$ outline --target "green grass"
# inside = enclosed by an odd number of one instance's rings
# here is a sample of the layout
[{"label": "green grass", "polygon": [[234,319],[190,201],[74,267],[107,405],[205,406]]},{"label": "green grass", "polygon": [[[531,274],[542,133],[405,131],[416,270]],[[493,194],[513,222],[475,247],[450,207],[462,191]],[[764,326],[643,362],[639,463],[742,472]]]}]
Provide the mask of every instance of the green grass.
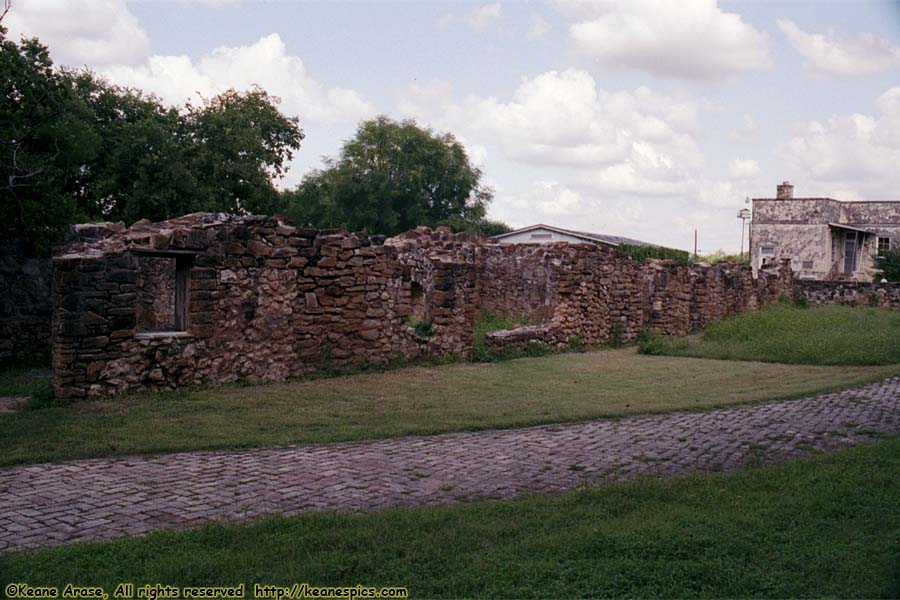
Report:
[{"label": "green grass", "polygon": [[491,362],[512,358],[506,355],[493,352],[486,348],[485,337],[487,333],[514,328],[528,324],[527,316],[498,317],[489,311],[482,311],[477,315],[474,325],[472,354],[471,358],[473,362]]},{"label": "green grass", "polygon": [[900,454],[900,440],[894,439],[838,454],[725,474],[614,485],[560,496],[434,508],[394,509],[368,515],[328,514],[269,519],[247,525],[211,525],[195,530],[161,533],[113,542],[0,555],[0,580],[59,586],[68,581],[105,586],[108,593],[120,581],[182,585],[287,584],[306,581],[313,585],[407,585],[413,597],[894,597],[900,595]]},{"label": "green grass", "polygon": [[94,457],[206,449],[262,447],[290,444],[346,441],[491,428],[505,428],[676,410],[707,409],[724,405],[793,397],[842,388],[900,373],[900,366],[860,367],[830,367],[731,362],[637,355],[633,348],[527,358],[488,364],[460,364],[409,368],[324,379],[251,385],[232,385],[68,403],[46,404],[36,409],[0,415],[0,464],[6,465]]},{"label": "green grass", "polygon": [[0,397],[19,396],[29,396],[42,402],[49,400],[52,394],[50,383],[50,370],[44,366],[22,365],[16,365],[0,369]]},{"label": "green grass", "polygon": [[776,303],[758,311],[745,313],[708,326],[702,334],[678,338],[654,337],[642,340],[640,350],[646,354],[815,365],[886,365],[900,363],[900,311],[863,307],[829,306],[802,308],[783,303]]}]

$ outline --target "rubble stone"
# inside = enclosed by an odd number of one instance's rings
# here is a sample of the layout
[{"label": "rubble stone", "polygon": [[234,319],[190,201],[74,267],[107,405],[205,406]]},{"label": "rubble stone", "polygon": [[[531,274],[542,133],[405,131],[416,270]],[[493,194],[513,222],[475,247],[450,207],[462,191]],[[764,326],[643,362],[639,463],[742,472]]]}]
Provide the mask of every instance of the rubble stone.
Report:
[{"label": "rubble stone", "polygon": [[[397,358],[467,356],[472,350],[474,321],[481,310],[503,317],[525,317],[530,326],[521,331],[493,334],[488,341],[490,347],[538,342],[554,346],[635,340],[642,332],[681,334],[703,328],[707,323],[793,295],[789,263],[777,264],[753,279],[748,265],[727,264],[686,266],[669,261],[636,262],[615,249],[591,244],[498,244],[443,228],[418,228],[390,239],[345,231],[296,228],[279,217],[198,213],[159,223],[140,222],[129,228],[103,223],[80,226],[69,245],[53,259],[53,307],[54,391],[59,396],[103,396],[135,389],[154,390],[243,379],[271,380],[307,374],[322,368],[384,363]],[[415,325],[427,321],[429,336]]]}]

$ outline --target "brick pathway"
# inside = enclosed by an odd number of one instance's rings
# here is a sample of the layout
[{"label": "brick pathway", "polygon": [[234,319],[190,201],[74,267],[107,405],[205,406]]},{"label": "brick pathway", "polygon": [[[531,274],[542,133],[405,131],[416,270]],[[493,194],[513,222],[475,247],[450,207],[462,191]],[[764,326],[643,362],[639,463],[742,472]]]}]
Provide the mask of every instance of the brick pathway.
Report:
[{"label": "brick pathway", "polygon": [[322,510],[365,511],[400,505],[442,504],[488,498],[508,498],[529,493],[551,493],[640,476],[669,477],[697,471],[731,470],[756,461],[775,461],[819,451],[828,451],[874,440],[878,435],[900,433],[900,377],[858,388],[811,398],[697,413],[678,413],[573,424],[365,442],[226,452],[201,452],[22,466],[0,469],[0,551],[120,537],[221,519],[244,519],[272,513],[291,514]]}]

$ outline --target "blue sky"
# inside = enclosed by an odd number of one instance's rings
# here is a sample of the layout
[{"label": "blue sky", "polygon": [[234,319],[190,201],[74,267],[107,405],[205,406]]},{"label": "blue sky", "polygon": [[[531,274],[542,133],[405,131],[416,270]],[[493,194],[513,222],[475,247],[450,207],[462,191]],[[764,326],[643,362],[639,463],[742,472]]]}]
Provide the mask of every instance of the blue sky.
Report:
[{"label": "blue sky", "polygon": [[256,83],[282,98],[282,111],[299,116],[307,138],[282,186],[293,186],[326,155],[334,155],[362,120],[378,114],[410,119],[460,138],[496,193],[489,214],[516,227],[540,222],[690,248],[698,228],[701,252],[738,249],[741,223],[736,217],[745,197],[771,197],[779,181],[792,180],[797,196],[827,195],[843,199],[900,199],[900,5],[895,2],[753,2],[702,0],[556,0],[548,2],[322,2],[231,0],[15,0],[5,23],[13,34],[38,35],[59,64],[90,67],[120,84],[136,86],[174,103]]}]

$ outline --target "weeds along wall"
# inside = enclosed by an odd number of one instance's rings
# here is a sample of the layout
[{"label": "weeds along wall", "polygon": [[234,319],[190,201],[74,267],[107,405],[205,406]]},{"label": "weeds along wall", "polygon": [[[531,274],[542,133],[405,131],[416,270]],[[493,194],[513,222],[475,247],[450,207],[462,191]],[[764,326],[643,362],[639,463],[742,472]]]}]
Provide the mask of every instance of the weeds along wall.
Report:
[{"label": "weeds along wall", "polygon": [[[683,266],[669,261],[635,262],[616,250],[591,244],[503,245],[446,230],[416,229],[391,239],[341,231],[298,228],[276,217],[199,213],[159,223],[139,222],[129,228],[111,222],[75,226],[68,246],[53,259],[53,378],[57,397],[103,396],[133,389],[163,389],[186,385],[249,380],[276,380],[321,370],[423,357],[467,356],[472,350],[474,321],[481,311],[526,318],[531,324],[527,338],[551,345],[633,340],[644,330],[675,335],[792,293],[789,265],[778,265],[753,280],[748,267],[728,264]],[[519,344],[524,334],[512,329],[502,343]]]}]

